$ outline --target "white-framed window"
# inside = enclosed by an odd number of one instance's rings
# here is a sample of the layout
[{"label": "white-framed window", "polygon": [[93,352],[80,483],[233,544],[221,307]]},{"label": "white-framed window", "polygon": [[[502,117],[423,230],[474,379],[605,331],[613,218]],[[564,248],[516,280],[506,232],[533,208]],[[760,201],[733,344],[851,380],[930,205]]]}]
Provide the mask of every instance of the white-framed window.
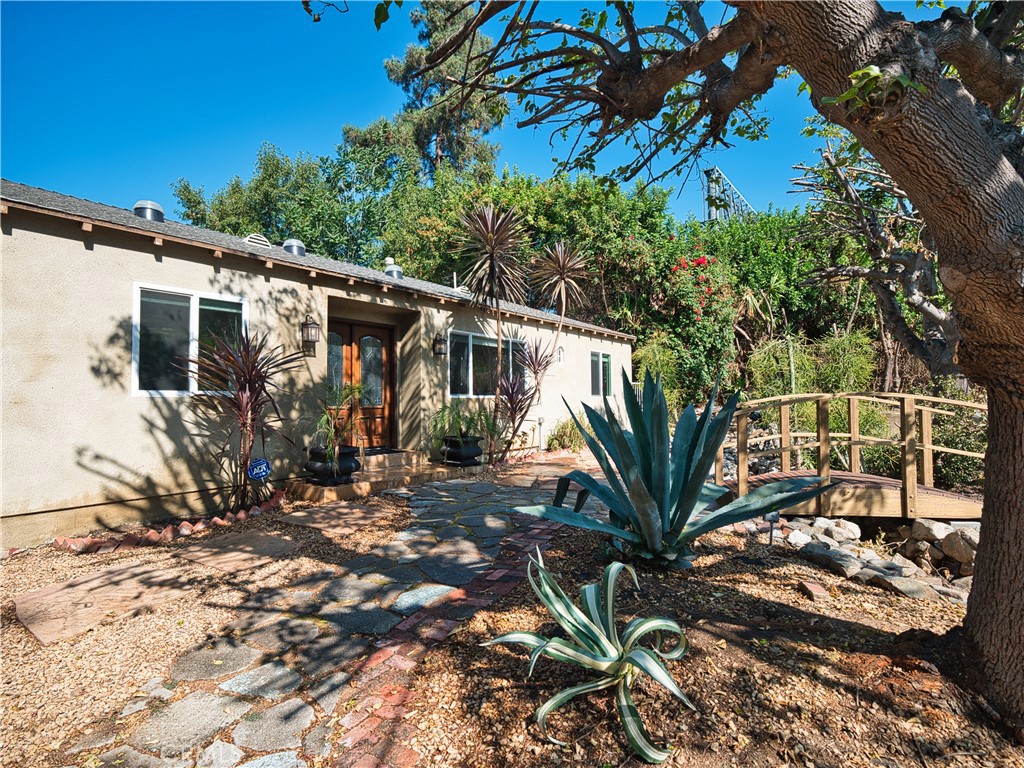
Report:
[{"label": "white-framed window", "polygon": [[[497,339],[483,335],[463,332],[450,332],[449,337],[449,394],[453,397],[491,397],[495,394],[498,380],[497,369]],[[516,352],[526,348],[522,341],[503,339],[503,365],[506,372],[525,376],[525,370]]]},{"label": "white-framed window", "polygon": [[591,352],[591,383],[593,396],[612,396],[611,358],[610,355],[606,353]]},{"label": "white-framed window", "polygon": [[565,354],[564,353],[564,347],[560,346],[556,349],[555,360],[556,364],[561,365],[564,363]]},{"label": "white-framed window", "polygon": [[132,352],[132,396],[180,396],[198,393],[198,389],[194,366],[185,367],[188,360],[200,356],[200,340],[209,340],[214,334],[223,338],[238,337],[247,326],[248,304],[246,299],[229,295],[192,291],[144,283],[135,283],[133,289]]}]

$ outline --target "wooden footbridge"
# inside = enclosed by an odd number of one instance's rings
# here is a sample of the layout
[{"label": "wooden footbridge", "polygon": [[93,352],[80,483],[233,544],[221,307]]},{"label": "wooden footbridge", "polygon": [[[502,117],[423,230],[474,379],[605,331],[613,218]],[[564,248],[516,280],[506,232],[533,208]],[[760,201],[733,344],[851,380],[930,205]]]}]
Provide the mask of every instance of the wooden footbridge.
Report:
[{"label": "wooden footbridge", "polygon": [[[743,494],[751,488],[785,478],[816,475],[837,485],[824,495],[789,510],[788,514],[805,515],[964,519],[981,518],[981,500],[935,487],[935,453],[945,453],[981,459],[985,454],[939,445],[933,439],[933,416],[965,419],[964,429],[983,430],[987,415],[986,404],[899,393],[792,394],[746,402],[735,414],[735,434],[720,449],[715,466],[715,481]],[[865,473],[862,452],[868,446],[894,446],[898,457],[896,478]],[[875,433],[880,424],[888,436],[872,436],[863,433],[862,404],[872,403]],[[734,447],[737,457],[737,479],[724,482],[724,450]],[[778,469],[761,474],[750,474],[750,461],[775,456]],[[841,408],[846,418],[835,419],[849,431],[831,432],[829,415]],[[816,430],[807,430],[812,422]]]}]

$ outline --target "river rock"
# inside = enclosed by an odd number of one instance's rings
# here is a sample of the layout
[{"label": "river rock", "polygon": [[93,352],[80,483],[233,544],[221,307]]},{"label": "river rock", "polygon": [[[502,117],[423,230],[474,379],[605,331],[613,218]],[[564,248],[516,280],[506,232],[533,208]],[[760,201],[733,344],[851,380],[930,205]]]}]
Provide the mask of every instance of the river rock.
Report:
[{"label": "river rock", "polygon": [[918,540],[932,542],[940,541],[955,529],[947,524],[932,520],[922,518],[914,521],[912,528],[912,537]]},{"label": "river rock", "polygon": [[932,587],[915,579],[893,576],[878,575],[871,578],[868,583],[896,593],[917,599],[924,599],[941,602],[942,598]]},{"label": "river rock", "polygon": [[942,539],[941,546],[941,552],[960,563],[974,562],[978,539],[978,533],[975,529],[959,528],[954,530]]},{"label": "river rock", "polygon": [[795,548],[798,549],[811,542],[812,538],[802,531],[795,529],[790,531],[785,538],[786,543]]}]

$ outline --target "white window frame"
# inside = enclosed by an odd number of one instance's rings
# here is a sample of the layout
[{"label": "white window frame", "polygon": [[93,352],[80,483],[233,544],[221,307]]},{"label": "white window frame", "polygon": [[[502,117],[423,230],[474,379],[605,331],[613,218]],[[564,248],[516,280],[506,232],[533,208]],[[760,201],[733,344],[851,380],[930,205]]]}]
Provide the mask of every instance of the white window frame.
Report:
[{"label": "white window frame", "polygon": [[[496,395],[479,395],[474,393],[473,366],[473,338],[497,341],[497,337],[468,331],[450,330],[448,336],[449,363],[446,367],[448,397],[455,399],[493,399]],[[452,394],[451,389],[451,338],[454,334],[467,337],[468,341],[468,366],[470,389],[470,394]],[[514,342],[525,348],[526,343],[519,339],[513,339],[506,336],[502,341],[508,345],[509,352],[507,356],[503,355],[503,360],[508,360],[509,372],[512,372],[512,346]],[[526,376],[530,376],[527,371]]]},{"label": "white window frame", "polygon": [[190,362],[188,378],[189,390],[140,390],[139,385],[139,363],[141,296],[142,289],[190,298],[189,326],[189,358],[193,360],[199,356],[199,301],[205,299],[236,303],[241,305],[241,320],[243,331],[248,329],[248,313],[249,303],[247,298],[213,292],[188,290],[170,286],[146,282],[134,282],[133,286],[132,307],[132,348],[131,371],[131,397],[160,397],[164,398],[185,397],[203,393],[198,389],[197,368],[194,362]]}]

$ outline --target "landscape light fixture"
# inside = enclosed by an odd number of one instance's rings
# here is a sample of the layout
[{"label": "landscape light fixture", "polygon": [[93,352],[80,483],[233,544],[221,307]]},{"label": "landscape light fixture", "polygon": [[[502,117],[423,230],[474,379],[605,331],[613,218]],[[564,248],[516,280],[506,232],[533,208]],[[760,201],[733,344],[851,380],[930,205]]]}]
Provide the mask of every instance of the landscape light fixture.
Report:
[{"label": "landscape light fixture", "polygon": [[432,351],[435,356],[445,356],[448,352],[448,346],[446,338],[439,333],[435,335],[432,346]]}]

